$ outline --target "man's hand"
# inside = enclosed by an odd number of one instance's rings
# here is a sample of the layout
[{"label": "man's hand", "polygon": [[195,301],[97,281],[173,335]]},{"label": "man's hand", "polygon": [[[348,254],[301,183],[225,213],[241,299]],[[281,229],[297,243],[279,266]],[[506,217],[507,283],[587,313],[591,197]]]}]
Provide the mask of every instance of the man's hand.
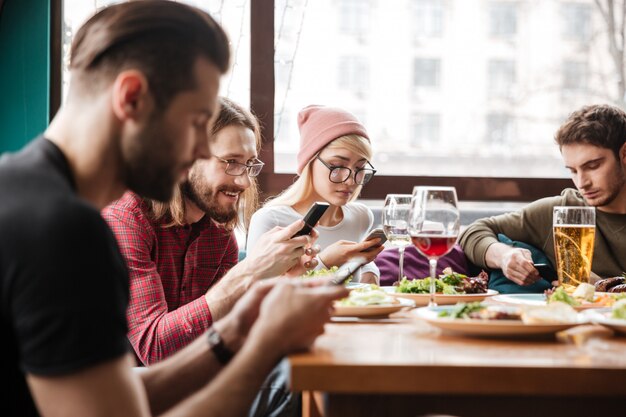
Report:
[{"label": "man's hand", "polygon": [[313,259],[319,250],[313,244],[318,236],[317,231],[312,231],[311,235],[291,237],[305,225],[302,220],[298,220],[287,227],[275,227],[262,235],[258,241],[242,262],[249,264],[249,268],[253,268],[258,278],[268,278],[286,274],[293,276],[303,273],[306,269],[305,262],[309,268],[315,266]]},{"label": "man's hand", "polygon": [[262,302],[258,319],[251,331],[249,338],[250,343],[261,343],[261,348],[270,349],[280,357],[289,353],[309,348],[318,335],[323,333],[325,323],[329,321],[333,301],[348,295],[348,291],[344,286],[328,285],[320,285],[313,287],[308,284],[301,284],[296,280],[284,280],[276,284]]},{"label": "man's hand", "polygon": [[320,253],[319,257],[323,264],[329,268],[333,266],[340,266],[355,257],[360,256],[365,258],[369,262],[373,261],[376,257],[384,248],[383,246],[375,247],[376,245],[380,244],[380,239],[376,238],[363,242],[357,243],[344,240],[340,240],[329,246]]},{"label": "man's hand", "polygon": [[541,278],[533,263],[531,253],[529,250],[521,248],[510,248],[508,251],[504,252],[501,259],[500,266],[505,276],[516,284],[524,286],[533,284]]}]

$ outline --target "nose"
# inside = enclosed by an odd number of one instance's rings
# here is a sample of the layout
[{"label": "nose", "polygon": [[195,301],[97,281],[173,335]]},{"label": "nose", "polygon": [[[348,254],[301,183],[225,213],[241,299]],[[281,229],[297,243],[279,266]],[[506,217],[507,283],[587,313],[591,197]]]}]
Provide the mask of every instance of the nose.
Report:
[{"label": "nose", "polygon": [[591,183],[589,176],[585,173],[584,172],[580,172],[576,177],[577,184],[576,184],[579,189],[583,189],[588,188],[590,187]]},{"label": "nose", "polygon": [[211,157],[211,153],[209,143],[208,135],[205,128],[199,131],[197,129],[195,137],[196,139],[194,149],[194,159],[208,159]]},{"label": "nose", "polygon": [[246,189],[251,185],[251,181],[246,170],[242,175],[240,175],[235,177],[235,183],[239,186]]}]

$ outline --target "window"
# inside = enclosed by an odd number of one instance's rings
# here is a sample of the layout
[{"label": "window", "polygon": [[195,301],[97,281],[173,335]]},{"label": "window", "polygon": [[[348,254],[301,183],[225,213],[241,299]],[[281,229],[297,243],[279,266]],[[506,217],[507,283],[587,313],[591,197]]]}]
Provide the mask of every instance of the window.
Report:
[{"label": "window", "polygon": [[416,87],[439,87],[440,83],[441,62],[439,59],[417,58],[414,60],[413,73],[413,77],[414,81],[413,84]]},{"label": "window", "polygon": [[487,115],[486,128],[486,140],[487,144],[495,145],[497,146],[512,143],[515,139],[515,132],[514,119],[509,114],[497,113],[491,113]]},{"label": "window", "polygon": [[510,37],[516,35],[517,31],[517,8],[515,3],[505,2],[491,2],[489,5],[489,34],[494,37]]},{"label": "window", "polygon": [[490,97],[497,97],[506,98],[511,97],[516,80],[515,62],[510,60],[490,60],[488,64],[488,92]]},{"label": "window", "polygon": [[588,76],[587,72],[587,63],[583,62],[567,60],[563,64],[563,91],[565,94],[572,93],[581,93],[587,91],[587,80]]},{"label": "window", "polygon": [[369,87],[369,67],[367,59],[360,57],[349,56],[340,58],[338,68],[338,89],[347,90],[353,93],[361,96],[365,94]]},{"label": "window", "polygon": [[410,146],[419,148],[433,145],[440,142],[440,114],[425,113],[423,114],[415,114],[412,119]]},{"label": "window", "polygon": [[413,0],[413,25],[414,35],[416,38],[427,37],[441,37],[443,32],[443,6],[441,0]]},{"label": "window", "polygon": [[566,3],[562,5],[562,17],[563,37],[567,40],[581,42],[586,42],[590,39],[591,33],[591,8],[589,4],[573,3]]},{"label": "window", "polygon": [[339,17],[340,31],[345,34],[356,35],[360,36],[365,34],[369,30],[370,24],[370,6],[366,0],[340,0],[339,8],[340,12]]},{"label": "window", "polygon": [[[363,193],[364,198],[382,198],[391,189],[408,192],[415,183],[456,185],[461,199],[535,198],[544,195],[547,186],[552,194],[571,183],[552,139],[563,118],[584,103],[597,102],[620,103],[624,100],[609,49],[606,27],[593,27],[604,22],[594,0],[523,1],[507,0],[409,0],[403,3],[365,0],[231,0],[197,0],[193,3],[221,15],[239,59],[231,72],[231,97],[245,105],[249,100],[264,129],[263,160],[268,163],[259,179],[262,190],[271,195],[292,183],[299,140],[297,112],[308,104],[329,104],[347,109],[362,119],[371,136],[375,153],[373,163],[379,172]],[[65,16],[104,5],[104,1],[66,0]],[[526,28],[546,31],[546,36],[516,36]],[[252,22],[252,59],[249,47],[248,17]],[[515,189],[518,197],[498,194],[500,189]],[[367,35],[368,42],[358,42],[346,35]],[[359,62],[348,57],[364,59],[368,70],[358,70]],[[354,94],[352,89],[365,85],[364,95]],[[407,144],[420,149],[413,154],[407,154]],[[528,160],[542,161],[528,170]],[[232,89],[244,89],[245,95],[234,95]],[[229,83],[225,77],[221,86],[224,90]],[[506,187],[483,186],[506,183]],[[267,33],[266,27],[274,27],[274,33]],[[515,43],[497,41],[515,38]],[[505,155],[516,155],[502,163]],[[571,43],[586,38],[585,44]],[[348,88],[337,88],[344,81]],[[80,20],[70,25],[76,29]],[[575,101],[569,98],[575,90]]]},{"label": "window", "polygon": [[[182,3],[187,3],[200,8],[211,14],[224,28],[228,35],[232,49],[231,70],[221,79],[220,94],[231,98],[244,106],[248,106],[250,101],[250,84],[249,80],[250,68],[250,6],[247,0],[235,0],[227,2],[219,1],[206,1],[183,0]],[[103,7],[120,2],[120,0],[96,0],[92,1],[76,0],[63,0],[63,43],[62,48],[64,56],[62,74],[63,97],[65,97],[69,83],[69,72],[67,68],[69,63],[69,52],[72,39],[75,32],[90,16]]]}]

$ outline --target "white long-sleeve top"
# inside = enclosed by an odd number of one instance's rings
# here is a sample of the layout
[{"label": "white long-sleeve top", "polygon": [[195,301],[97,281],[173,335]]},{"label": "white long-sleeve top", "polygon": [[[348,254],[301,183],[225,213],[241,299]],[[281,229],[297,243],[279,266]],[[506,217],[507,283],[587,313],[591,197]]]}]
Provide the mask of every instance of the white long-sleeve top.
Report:
[{"label": "white long-sleeve top", "polygon": [[[316,242],[323,249],[340,240],[360,242],[366,237],[373,224],[373,214],[368,207],[360,203],[353,202],[342,206],[343,218],[337,225],[329,227],[319,225],[315,226],[320,236]],[[251,219],[246,244],[246,250],[250,252],[262,234],[276,226],[284,227],[304,217],[290,206],[284,205],[278,205],[263,208],[254,213]],[[361,272],[373,272],[377,277],[381,274],[373,261],[362,267]],[[317,269],[324,267],[318,264]]]}]

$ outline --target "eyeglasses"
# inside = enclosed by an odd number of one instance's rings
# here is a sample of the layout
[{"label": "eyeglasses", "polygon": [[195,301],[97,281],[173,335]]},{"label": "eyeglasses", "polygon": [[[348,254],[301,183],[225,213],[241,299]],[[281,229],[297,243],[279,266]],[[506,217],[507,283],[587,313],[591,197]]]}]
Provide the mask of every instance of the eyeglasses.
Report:
[{"label": "eyeglasses", "polygon": [[[347,167],[329,165],[318,156],[316,158],[327,168],[330,170],[329,176],[329,180],[334,183],[342,183],[348,180],[352,176],[353,170]],[[358,168],[354,170],[354,180],[356,184],[363,185],[369,182],[375,174],[377,172],[368,160],[367,164],[372,168]]]},{"label": "eyeglasses", "polygon": [[263,162],[255,158],[254,162],[250,164],[245,164],[236,162],[231,160],[227,160],[219,157],[215,157],[220,161],[226,163],[225,174],[233,176],[242,176],[246,170],[249,177],[255,177],[259,175],[264,165]]}]

